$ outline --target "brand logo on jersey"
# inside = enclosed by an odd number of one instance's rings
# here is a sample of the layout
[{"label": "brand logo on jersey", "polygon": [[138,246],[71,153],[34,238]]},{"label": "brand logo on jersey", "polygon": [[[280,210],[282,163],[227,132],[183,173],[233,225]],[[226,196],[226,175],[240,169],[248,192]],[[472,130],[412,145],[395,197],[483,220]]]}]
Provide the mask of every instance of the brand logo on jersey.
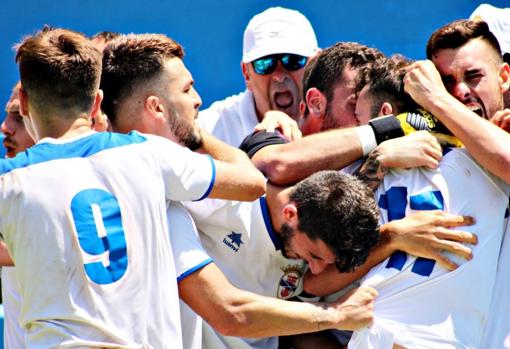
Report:
[{"label": "brand logo on jersey", "polygon": [[296,291],[301,281],[302,273],[302,267],[298,265],[290,265],[280,268],[284,273],[279,282],[277,294],[278,298],[283,299],[287,299],[291,298],[296,295]]},{"label": "brand logo on jersey", "polygon": [[223,240],[223,243],[235,252],[239,252],[238,251],[243,243],[242,239],[241,241],[242,234],[233,232],[230,233],[232,234],[228,234]]}]

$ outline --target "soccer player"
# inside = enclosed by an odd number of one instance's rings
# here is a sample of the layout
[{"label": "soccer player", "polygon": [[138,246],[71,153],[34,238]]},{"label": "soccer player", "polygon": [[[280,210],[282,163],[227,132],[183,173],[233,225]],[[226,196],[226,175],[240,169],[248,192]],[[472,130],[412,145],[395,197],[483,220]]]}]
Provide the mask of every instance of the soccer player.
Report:
[{"label": "soccer player", "polygon": [[[265,186],[258,174],[243,166],[223,166],[223,163],[192,152],[164,139],[133,133],[126,135],[91,132],[90,119],[98,113],[102,95],[98,88],[101,69],[101,53],[82,35],[67,30],[46,28],[36,34],[28,37],[18,46],[16,57],[20,69],[21,85],[19,92],[20,110],[28,132],[37,143],[24,153],[1,162],[1,202],[0,229],[13,259],[23,301],[19,322],[26,330],[26,347],[86,346],[91,347],[163,347],[172,343],[180,345],[175,336],[171,309],[177,310],[177,289],[159,282],[175,278],[171,250],[167,242],[166,200],[199,199],[207,195],[228,197],[232,195],[252,199],[260,194]],[[236,172],[247,177],[249,184],[240,185],[246,177],[233,181],[228,178]]]},{"label": "soccer player", "polygon": [[[431,112],[460,139],[468,151],[480,164],[506,182],[510,184],[510,135],[486,120],[493,116],[504,107],[504,94],[510,87],[510,67],[502,60],[500,48],[497,41],[485,22],[464,20],[452,23],[436,31],[431,37],[427,46],[427,56],[432,61],[419,61],[410,66],[404,80],[406,90],[418,103]],[[493,294],[477,295],[474,299],[493,300],[484,330],[484,338],[479,347],[486,348],[495,348],[502,347],[506,336],[510,335],[510,305],[506,296],[510,290],[510,280],[507,276],[507,269],[510,259],[510,241],[505,235],[499,256],[497,276]],[[497,222],[503,216],[493,210],[489,215]]]},{"label": "soccer player", "polygon": [[[214,140],[198,129],[193,120],[201,103],[198,94],[193,87],[193,78],[182,62],[183,51],[180,45],[163,35],[147,34],[143,35],[128,35],[118,38],[107,47],[104,53],[104,64],[101,85],[105,92],[104,108],[110,116],[114,129],[126,132],[137,129],[167,137],[193,148],[197,148],[199,137],[206,137],[197,150],[210,150],[214,147],[204,145]],[[370,305],[374,296],[370,291],[362,290],[348,301],[344,300],[332,305],[324,305],[325,309],[310,304],[288,303],[272,298],[262,297],[253,293],[244,291],[230,284],[203,248],[194,233],[183,234],[173,228],[172,221],[189,221],[186,213],[168,211],[171,242],[176,262],[180,296],[192,309],[205,318],[216,329],[227,336],[266,337],[282,334],[316,331],[321,327],[357,327],[370,322]],[[238,217],[228,214],[221,221],[230,228],[237,225],[236,220],[253,215],[253,220],[258,222],[245,234],[253,234],[254,239],[267,240],[269,234],[260,202],[242,204],[238,202],[220,201],[201,204],[201,212],[211,212],[219,206],[238,207],[247,214]],[[273,289],[283,275],[279,265],[294,267],[290,269],[300,273],[302,262],[291,262],[282,257],[279,252],[262,249],[261,253],[273,253],[279,257],[270,259],[275,268],[268,268],[264,285],[271,284]],[[192,346],[199,342],[201,321],[189,313],[189,309],[182,311],[185,346]],[[273,346],[277,343],[276,338],[257,340]],[[350,313],[343,308],[344,303],[350,305],[354,312]],[[214,217],[203,219],[203,224],[214,222]],[[245,248],[248,253],[257,253],[258,249]],[[274,292],[263,291],[263,295],[276,296]],[[220,144],[227,153],[235,150]],[[260,287],[255,288],[251,286],[246,290],[259,291]],[[286,288],[286,298],[291,295],[290,289]],[[230,242],[230,247],[235,248],[235,243]],[[229,230],[228,235],[237,236]],[[324,324],[318,326],[319,318]],[[190,231],[188,222],[188,228],[180,230]],[[298,276],[294,281],[297,286]]]},{"label": "soccer player", "polygon": [[[464,149],[448,149],[437,170],[418,169],[402,171],[390,170],[376,193],[384,222],[392,221],[415,211],[435,209],[444,209],[451,213],[477,216],[477,223],[469,230],[477,234],[479,242],[473,249],[474,259],[461,265],[456,271],[449,272],[430,260],[410,256],[404,253],[396,253],[368,273],[361,284],[375,286],[382,293],[376,304],[376,319],[373,328],[356,331],[348,347],[356,348],[392,348],[394,344],[406,347],[501,347],[502,341],[494,345],[485,345],[481,342],[484,331],[489,336],[494,336],[495,332],[484,328],[485,319],[496,316],[496,311],[489,308],[496,279],[496,267],[502,239],[509,226],[505,218],[508,207],[509,186],[480,167]],[[503,67],[497,46],[493,46],[494,38],[487,28],[467,21],[450,24],[433,34],[430,45],[449,42],[456,48],[436,48],[435,55],[445,66],[454,65],[453,85],[464,84],[461,79],[468,77],[471,69],[483,73],[484,85],[472,84],[473,90],[464,94],[464,102],[473,108],[477,106],[493,113],[499,108],[498,103],[507,87],[508,77],[497,73]],[[357,107],[355,112],[370,116],[372,110],[395,109],[394,97],[383,102],[379,97],[401,91],[403,73],[380,73],[359,96],[358,103],[367,103],[363,108]],[[322,276],[331,282],[327,285],[321,284],[318,278],[306,280],[313,283],[312,291],[321,295],[325,288],[331,287],[326,293],[342,287],[338,282],[345,277],[336,273]],[[464,35],[464,41],[452,40]],[[475,105],[475,92],[480,96]],[[477,60],[471,61],[474,54],[479,56]],[[476,53],[472,50],[472,45],[477,47]],[[396,84],[400,84],[400,88],[392,88]],[[381,86],[386,86],[385,92],[381,90]],[[464,191],[469,187],[469,195]]]},{"label": "soccer player", "polygon": [[[280,205],[285,195],[276,195],[281,189],[272,186],[271,195],[253,203],[213,201],[187,205],[199,223],[200,233],[205,242],[205,250],[192,234],[173,234],[170,226],[170,237],[176,258],[180,295],[195,311],[206,319],[223,337],[206,328],[209,346],[239,345],[248,343],[256,347],[275,347],[277,343],[276,337],[254,340],[232,338],[232,336],[261,337],[287,333],[307,332],[314,319],[301,313],[298,309],[314,309],[307,305],[290,304],[241,291],[238,287],[265,295],[286,299],[298,293],[304,262],[283,258],[279,241],[286,236],[278,223],[284,221],[282,210],[273,208]],[[200,103],[197,93],[191,86],[193,81],[189,72],[183,67],[181,46],[163,35],[129,35],[116,40],[105,51],[102,85],[106,94],[104,107],[109,111],[114,127],[127,132],[136,127],[193,145],[193,134],[199,134],[193,121]],[[314,271],[324,267],[326,261],[310,259],[308,254],[301,252],[302,257],[309,260]],[[237,287],[229,285],[209,255],[211,255]],[[186,330],[194,329],[201,324],[188,316],[183,315],[193,323],[187,322]],[[184,336],[185,343],[195,343],[197,338],[196,332]],[[151,102],[156,100],[162,105],[156,109],[151,109]],[[261,261],[260,266],[251,268],[251,260]],[[179,65],[180,69],[168,69],[170,60],[173,66]],[[330,251],[326,250],[328,263],[332,263]],[[184,213],[178,213],[178,217],[189,220]],[[300,243],[297,249],[301,251],[307,246]],[[334,306],[342,307],[343,299]],[[395,225],[394,236],[399,236]],[[362,313],[363,307],[357,306],[358,311]],[[285,192],[289,193],[294,189],[289,187]],[[295,256],[294,248],[288,252]],[[295,319],[290,326],[289,317]],[[335,324],[337,328],[348,324]],[[397,248],[393,243],[388,249]],[[255,318],[263,320],[254,323]]]},{"label": "soccer player", "polygon": [[[18,324],[18,320],[21,307],[21,297],[14,269],[12,266],[12,260],[5,245],[2,241],[0,251],[2,257],[0,260],[2,267],[1,273],[2,289],[2,301],[4,309],[4,336],[3,340],[5,348],[13,348],[24,347],[24,332]],[[20,83],[18,82],[14,87],[9,100],[6,105],[6,116],[1,126],[1,130],[5,137],[3,143],[6,150],[6,157],[10,158],[32,146],[34,142],[27,132],[20,114],[19,93]]]}]

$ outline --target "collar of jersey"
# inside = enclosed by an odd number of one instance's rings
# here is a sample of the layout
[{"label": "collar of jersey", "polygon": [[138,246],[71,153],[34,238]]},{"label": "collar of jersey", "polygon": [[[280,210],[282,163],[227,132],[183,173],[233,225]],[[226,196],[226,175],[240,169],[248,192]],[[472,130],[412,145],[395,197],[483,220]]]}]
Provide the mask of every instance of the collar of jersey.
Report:
[{"label": "collar of jersey", "polygon": [[134,130],[128,134],[122,134],[106,132],[96,132],[92,131],[65,140],[49,138],[45,138],[41,140],[35,145],[23,152],[21,152],[14,158],[0,160],[0,176],[14,170],[26,167],[40,163],[54,160],[76,158],[84,158],[89,157],[101,151],[132,144],[145,142],[147,138]]},{"label": "collar of jersey", "polygon": [[46,137],[38,141],[37,144],[47,143],[58,144],[64,144],[73,142],[77,140],[85,138],[93,135],[97,133],[99,133],[95,131],[91,130],[68,138],[62,139],[64,138],[58,138],[58,139],[50,137]]},{"label": "collar of jersey", "polygon": [[272,224],[267,205],[266,198],[267,197],[263,196],[259,198],[259,200],[263,217],[266,228],[272,241],[274,245],[276,250],[281,250],[282,247],[281,242],[275,231],[273,229]]}]

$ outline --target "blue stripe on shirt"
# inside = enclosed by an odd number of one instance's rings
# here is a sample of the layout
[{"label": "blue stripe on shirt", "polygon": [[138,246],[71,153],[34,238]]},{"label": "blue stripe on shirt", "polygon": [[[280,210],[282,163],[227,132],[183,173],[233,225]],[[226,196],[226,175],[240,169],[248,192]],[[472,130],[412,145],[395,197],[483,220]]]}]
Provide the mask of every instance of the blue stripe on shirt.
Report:
[{"label": "blue stripe on shirt", "polygon": [[208,196],[212,190],[213,187],[215,182],[216,174],[216,167],[214,161],[212,157],[208,155],[205,155],[209,158],[212,168],[212,170],[211,181],[208,188],[204,194],[198,199],[192,201],[198,201],[202,200]]},{"label": "blue stripe on shirt", "polygon": [[14,170],[36,164],[59,159],[82,158],[91,156],[101,151],[118,147],[146,142],[147,138],[134,130],[128,134],[122,134],[105,132],[95,133],[71,142],[65,143],[54,143],[44,142],[35,145],[13,158],[0,160],[0,176]]},{"label": "blue stripe on shirt", "polygon": [[209,258],[189,269],[184,272],[177,277],[177,282],[179,282],[191,274],[200,269],[213,262],[214,261],[210,258]]}]

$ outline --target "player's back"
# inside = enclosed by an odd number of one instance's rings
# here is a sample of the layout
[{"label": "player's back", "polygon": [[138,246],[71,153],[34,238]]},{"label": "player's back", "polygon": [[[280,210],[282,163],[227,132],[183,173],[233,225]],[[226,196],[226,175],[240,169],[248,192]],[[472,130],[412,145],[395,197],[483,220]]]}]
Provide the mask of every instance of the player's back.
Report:
[{"label": "player's back", "polygon": [[373,286],[380,292],[375,307],[375,327],[355,333],[349,348],[386,348],[385,342],[390,349],[392,342],[411,348],[478,348],[483,325],[486,320],[494,281],[499,250],[506,223],[504,218],[508,203],[508,187],[482,170],[463,150],[455,149],[445,155],[437,170],[420,169],[390,172],[385,178],[377,193],[378,201],[381,208],[383,223],[400,218],[414,211],[440,209],[454,214],[469,215],[476,218],[476,225],[461,228],[473,232],[478,236],[478,245],[472,246],[474,258],[467,262],[449,255],[462,265],[454,271],[449,272],[431,260],[411,256],[399,251],[371,270],[361,284]]},{"label": "player's back", "polygon": [[[166,199],[173,181],[165,177],[178,177],[179,169],[174,174],[153,149],[165,146],[167,154],[175,153],[175,163],[184,153],[171,142],[151,139],[136,133],[128,135],[91,133],[68,142],[41,142],[21,156],[2,163],[0,218],[2,232],[14,259],[23,302],[20,320],[26,331],[27,347],[48,348],[63,345],[78,347],[174,348],[182,345],[175,327],[175,314],[179,311],[174,267],[168,237],[166,217]],[[175,184],[176,198],[197,199],[206,191],[207,184],[192,185],[188,196],[183,185]]]}]

